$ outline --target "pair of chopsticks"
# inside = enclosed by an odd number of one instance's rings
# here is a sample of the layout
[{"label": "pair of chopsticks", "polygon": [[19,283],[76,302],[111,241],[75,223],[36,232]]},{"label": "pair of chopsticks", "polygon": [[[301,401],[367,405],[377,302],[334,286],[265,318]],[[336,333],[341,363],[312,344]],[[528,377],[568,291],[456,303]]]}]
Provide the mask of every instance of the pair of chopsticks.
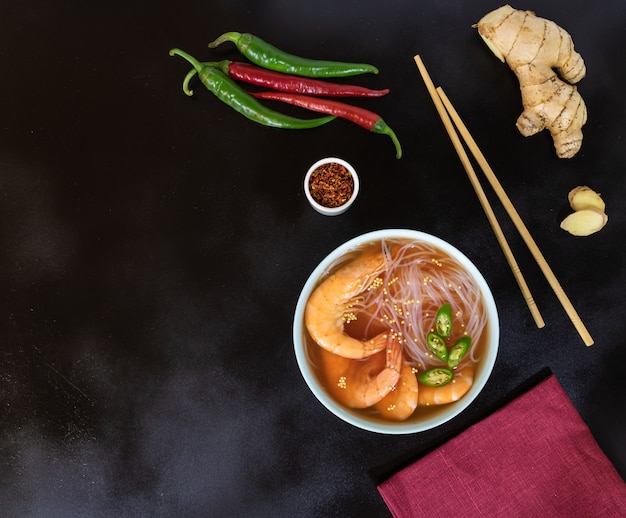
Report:
[{"label": "pair of chopsticks", "polygon": [[419,55],[415,55],[414,59],[425,84],[465,170],[498,241],[537,326],[541,329],[545,324],[530,291],[499,224],[455,128],[456,127],[508,214],[573,324],[586,345],[591,346],[595,342],[592,338],[522,220],[479,148],[447,97],[441,87],[435,87]]}]

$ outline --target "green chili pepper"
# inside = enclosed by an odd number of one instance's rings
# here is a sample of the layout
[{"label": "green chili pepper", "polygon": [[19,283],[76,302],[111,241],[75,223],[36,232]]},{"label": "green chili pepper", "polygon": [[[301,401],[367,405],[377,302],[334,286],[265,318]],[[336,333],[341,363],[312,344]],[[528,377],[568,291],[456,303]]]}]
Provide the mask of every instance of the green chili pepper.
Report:
[{"label": "green chili pepper", "polygon": [[450,350],[448,361],[448,366],[451,368],[455,368],[459,363],[463,356],[465,355],[469,348],[471,343],[471,337],[465,336],[458,340]]},{"label": "green chili pepper", "polygon": [[439,367],[428,370],[422,373],[418,376],[418,380],[424,384],[429,386],[436,387],[444,386],[453,380],[454,376],[453,371],[447,368]]},{"label": "green chili pepper", "polygon": [[448,350],[444,341],[438,334],[434,333],[428,333],[427,338],[427,344],[430,350],[440,359],[444,361],[448,361]]},{"label": "green chili pepper", "polygon": [[266,42],[260,38],[248,33],[226,32],[208,45],[210,49],[214,48],[225,42],[233,42],[241,53],[251,61],[261,67],[280,72],[307,77],[344,77],[368,73],[378,74],[378,69],[372,65],[366,64],[308,59],[287,53]]},{"label": "green chili pepper", "polygon": [[447,337],[450,335],[452,327],[452,322],[451,305],[448,303],[446,303],[438,310],[435,321],[435,325],[437,333],[442,337]]},{"label": "green chili pepper", "polygon": [[[333,120],[336,116],[329,116],[311,119],[300,119],[277,112],[266,107],[244,90],[220,70],[203,64],[182,50],[176,48],[169,51],[170,56],[179,55],[192,64],[204,86],[222,101],[249,119],[263,125],[277,128],[290,129],[304,129],[317,127]],[[190,72],[185,79],[183,88],[188,95],[192,93],[188,88]]]}]

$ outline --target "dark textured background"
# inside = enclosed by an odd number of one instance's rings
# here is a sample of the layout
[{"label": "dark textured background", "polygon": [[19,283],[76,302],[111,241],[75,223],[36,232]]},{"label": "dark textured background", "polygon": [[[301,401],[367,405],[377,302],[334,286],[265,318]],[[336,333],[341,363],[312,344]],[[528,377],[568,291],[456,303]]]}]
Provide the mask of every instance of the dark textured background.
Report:
[{"label": "dark textured background", "polygon": [[[567,28],[586,61],[589,75],[578,86],[590,110],[582,152],[573,160],[558,160],[547,132],[524,140],[513,125],[522,108],[516,78],[485,46],[471,25],[500,4],[492,1],[260,1],[55,3],[29,0],[4,5],[0,19],[0,496],[4,516],[388,516],[373,478],[474,421],[543,368],[552,370],[622,477],[626,476],[626,419],[624,287],[625,163],[626,6],[623,1],[540,1],[515,7],[533,10]],[[450,241],[475,262],[492,287],[501,317],[501,347],[495,370],[483,394],[458,419],[433,431],[408,436],[383,436],[353,428],[334,417],[313,397],[297,369],[291,339],[292,317],[299,291],[316,264],[337,245],[363,232],[390,227],[420,229]],[[386,98],[361,102],[382,115],[402,140],[405,156],[396,161],[390,140],[340,120],[312,131],[288,132],[258,126],[238,115],[196,84],[193,100],[180,91],[188,64],[167,54],[176,45],[204,59],[239,58],[232,43],[210,52],[205,45],[224,31],[252,32],[297,55],[377,64],[380,75],[357,77],[353,82],[393,90]],[[418,53],[462,115],[597,344],[585,347],[502,208],[493,205],[548,325],[537,330],[411,58]],[[300,185],[308,165],[329,154],[347,158],[360,172],[363,190],[353,209],[338,218],[320,216],[308,206]],[[571,188],[586,183],[603,194],[611,221],[601,233],[578,239],[558,229]]]}]

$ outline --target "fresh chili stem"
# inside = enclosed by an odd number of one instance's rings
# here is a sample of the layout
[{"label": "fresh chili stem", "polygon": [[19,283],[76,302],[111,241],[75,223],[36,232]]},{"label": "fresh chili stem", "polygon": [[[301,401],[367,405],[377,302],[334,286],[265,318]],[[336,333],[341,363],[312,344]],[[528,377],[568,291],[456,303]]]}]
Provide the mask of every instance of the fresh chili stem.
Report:
[{"label": "fresh chili stem", "polygon": [[362,86],[334,83],[318,79],[301,77],[268,70],[248,63],[236,62],[228,60],[223,60],[218,62],[203,62],[207,66],[212,66],[219,69],[233,79],[247,83],[270,88],[280,91],[311,95],[335,97],[379,97],[389,93],[389,89],[374,90]]},{"label": "fresh chili stem", "polygon": [[186,95],[191,96],[193,95],[193,91],[189,87],[190,80],[198,73],[196,69],[194,68],[188,72],[183,81],[183,90]]},{"label": "fresh chili stem", "polygon": [[241,53],[255,64],[267,69],[285,73],[307,77],[344,77],[368,73],[378,74],[378,70],[374,65],[310,59],[287,53],[268,43],[260,38],[249,33],[227,32],[208,44],[209,48],[214,48],[225,42],[233,42]]},{"label": "fresh chili stem", "polygon": [[[188,61],[194,68],[204,86],[223,102],[231,107],[244,116],[253,121],[266,126],[288,129],[304,129],[316,127],[329,122],[336,117],[332,116],[310,119],[300,119],[277,112],[264,106],[221,71],[213,67],[204,65],[192,56],[179,49],[175,48],[168,53],[172,56],[177,55]],[[188,83],[192,73],[188,73],[182,87],[189,96],[192,92],[188,88]]]},{"label": "fresh chili stem", "polygon": [[332,114],[351,121],[374,133],[388,135],[392,140],[396,149],[396,158],[401,158],[402,152],[400,143],[394,132],[379,115],[366,109],[338,101],[329,99],[322,99],[304,95],[270,91],[252,93],[253,96],[259,99],[280,101],[317,112]]}]

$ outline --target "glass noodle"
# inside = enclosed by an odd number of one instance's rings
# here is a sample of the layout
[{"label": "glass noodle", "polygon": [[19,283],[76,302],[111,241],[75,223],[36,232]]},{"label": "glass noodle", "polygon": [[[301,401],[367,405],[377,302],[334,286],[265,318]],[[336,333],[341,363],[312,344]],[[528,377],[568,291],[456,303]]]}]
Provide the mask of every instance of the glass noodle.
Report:
[{"label": "glass noodle", "polygon": [[402,343],[405,359],[421,371],[446,364],[428,349],[426,335],[433,331],[437,309],[449,302],[452,308],[452,332],[445,342],[449,348],[461,337],[469,335],[472,340],[470,348],[458,366],[459,370],[471,362],[478,363],[482,347],[478,347],[487,323],[487,314],[479,287],[464,267],[446,253],[429,244],[414,241],[386,239],[373,246],[381,246],[385,257],[385,266],[364,281],[362,292],[349,309],[352,318],[347,318],[346,332],[362,339],[372,337],[386,329],[391,330]]}]

